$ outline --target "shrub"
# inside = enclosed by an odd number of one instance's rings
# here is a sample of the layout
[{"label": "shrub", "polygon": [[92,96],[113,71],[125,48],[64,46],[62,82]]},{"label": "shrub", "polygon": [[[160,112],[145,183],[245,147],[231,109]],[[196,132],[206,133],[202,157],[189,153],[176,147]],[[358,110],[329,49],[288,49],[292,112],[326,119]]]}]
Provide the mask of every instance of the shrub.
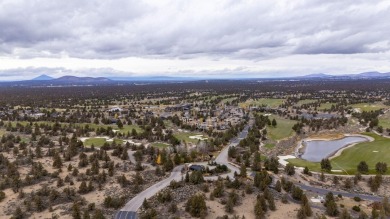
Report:
[{"label": "shrub", "polygon": [[190,213],[192,217],[204,217],[207,213],[207,208],[204,196],[200,194],[196,194],[196,195],[191,196],[188,200],[185,207],[186,211]]},{"label": "shrub", "polygon": [[353,206],[352,209],[353,210],[357,212],[360,212],[360,207],[358,206]]}]

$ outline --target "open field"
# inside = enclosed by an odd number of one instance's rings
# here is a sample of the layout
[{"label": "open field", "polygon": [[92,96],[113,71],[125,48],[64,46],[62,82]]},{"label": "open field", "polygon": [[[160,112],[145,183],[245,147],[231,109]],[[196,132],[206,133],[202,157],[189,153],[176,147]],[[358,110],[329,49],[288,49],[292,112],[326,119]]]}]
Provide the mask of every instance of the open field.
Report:
[{"label": "open field", "polygon": [[169,146],[169,144],[160,142],[155,142],[151,144],[153,147],[161,148],[161,149],[165,148]]},{"label": "open field", "polygon": [[307,100],[301,100],[299,101],[294,105],[299,106],[300,106],[304,104],[313,103],[318,101],[319,100],[311,99],[305,99]]},{"label": "open field", "polygon": [[238,98],[236,97],[230,97],[232,98],[227,98],[222,100],[221,103],[227,104],[225,103],[229,102],[229,103],[236,99]]},{"label": "open field", "polygon": [[275,144],[269,143],[267,144],[265,144],[264,147],[268,149],[271,149],[275,147]]},{"label": "open field", "polygon": [[[108,142],[110,144],[113,142],[108,141],[104,138],[100,138],[96,137],[98,138],[92,138],[85,140],[84,144],[85,146],[89,146],[94,145],[96,147],[100,147],[104,145],[104,143]],[[118,144],[122,144],[123,142],[123,140],[118,139],[114,139],[114,141]]]},{"label": "open field", "polygon": [[[375,174],[375,164],[378,162],[383,162],[390,163],[390,156],[387,155],[390,153],[390,139],[379,136],[375,134],[369,133],[364,134],[370,136],[376,139],[372,142],[366,142],[360,143],[352,147],[346,149],[342,152],[340,156],[336,157],[331,160],[332,168],[334,170],[341,170],[345,173],[350,174],[355,174],[357,166],[360,161],[366,161],[368,165],[371,174]],[[288,161],[294,165],[303,167],[307,165],[310,170],[316,171],[320,171],[320,163],[316,163],[307,161],[300,159],[289,159]]]},{"label": "open field", "polygon": [[292,120],[281,118],[282,117],[272,115],[270,118],[271,120],[275,118],[277,123],[277,125],[276,127],[272,127],[272,126],[267,127],[268,136],[273,140],[280,140],[288,137],[292,135],[293,135],[294,131],[292,129],[293,125],[297,122]]},{"label": "open field", "polygon": [[163,120],[163,122],[166,128],[173,128],[174,126],[174,125],[171,120]]},{"label": "open field", "polygon": [[178,140],[187,142],[188,143],[190,142],[194,144],[198,143],[199,140],[198,139],[194,139],[190,138],[190,136],[201,135],[198,133],[194,133],[188,132],[190,133],[179,132],[181,133],[175,133],[174,135]]},{"label": "open field", "polygon": [[[129,131],[131,134],[132,129],[134,129],[138,132],[136,133],[142,133],[143,131],[143,129],[137,125],[124,125],[122,129],[119,129],[117,125],[115,124],[111,125],[107,125],[90,123],[82,123],[78,124],[75,124],[75,126],[79,127],[83,126],[82,127],[88,126],[91,128],[95,129],[103,127],[104,128],[110,127],[113,129],[119,130],[119,132],[125,134]],[[55,124],[54,122],[46,121],[37,121],[39,122],[34,122],[31,124],[39,124],[37,125],[46,124],[51,125]],[[11,124],[14,128],[15,127],[17,123],[18,123],[24,126],[28,124],[29,122],[24,121],[18,122],[13,121]],[[69,125],[69,123],[60,123],[61,126]]]},{"label": "open field", "polygon": [[320,107],[316,108],[319,110],[324,110],[331,109],[332,105],[335,105],[335,103],[322,103]]},{"label": "open field", "polygon": [[379,125],[386,129],[386,128],[390,128],[390,111],[387,111],[387,112],[379,117]]},{"label": "open field", "polygon": [[365,103],[355,104],[349,105],[354,108],[358,108],[362,111],[372,111],[386,108],[390,108],[389,107],[383,104],[384,103]]},{"label": "open field", "polygon": [[125,133],[130,132],[131,134],[133,128],[134,129],[135,129],[137,133],[142,133],[143,131],[143,129],[137,125],[124,125],[122,129],[120,129],[116,126],[118,125],[114,125],[112,126],[116,128],[113,129],[118,129],[120,133],[127,134]]},{"label": "open field", "polygon": [[257,106],[265,106],[270,107],[272,108],[277,107],[282,104],[285,100],[283,99],[277,99],[259,98],[261,99],[253,100],[249,100],[243,103],[240,103],[240,107]]}]

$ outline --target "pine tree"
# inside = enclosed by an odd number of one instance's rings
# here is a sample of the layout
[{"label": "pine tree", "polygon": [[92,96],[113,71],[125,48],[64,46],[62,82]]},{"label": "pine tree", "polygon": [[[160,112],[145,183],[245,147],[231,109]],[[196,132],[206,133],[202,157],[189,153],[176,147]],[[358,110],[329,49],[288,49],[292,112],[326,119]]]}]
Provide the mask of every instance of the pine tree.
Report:
[{"label": "pine tree", "polygon": [[81,194],[86,194],[88,192],[88,188],[86,182],[84,181],[82,181],[79,187],[78,193],[79,192]]},{"label": "pine tree", "polygon": [[247,175],[247,173],[246,166],[242,164],[240,167],[240,176],[242,177],[246,177]]},{"label": "pine tree", "polygon": [[78,203],[74,203],[72,207],[72,215],[73,219],[81,219],[81,214],[80,209],[78,205]]},{"label": "pine tree", "polygon": [[272,126],[275,127],[277,126],[277,123],[275,119],[273,119],[272,122]]},{"label": "pine tree", "polygon": [[20,207],[17,207],[14,213],[13,214],[12,219],[21,219],[25,218],[24,215],[24,214]]},{"label": "pine tree", "polygon": [[295,169],[294,165],[293,165],[290,163],[288,163],[285,167],[285,171],[287,175],[291,175],[290,176],[295,174]]},{"label": "pine tree", "polygon": [[390,216],[390,206],[389,202],[388,197],[384,197],[382,203],[383,208],[385,212],[386,217],[387,216]]},{"label": "pine tree", "polygon": [[101,210],[100,209],[96,209],[92,218],[95,219],[105,219],[105,218]]},{"label": "pine tree", "polygon": [[321,162],[321,169],[326,171],[329,172],[330,172],[332,168],[331,163],[329,159],[325,158],[326,159],[322,159]]},{"label": "pine tree", "polygon": [[261,201],[258,198],[254,207],[254,211],[256,219],[264,219],[265,217],[265,213],[264,213]]},{"label": "pine tree", "polygon": [[261,169],[261,157],[259,152],[257,151],[256,151],[253,156],[252,169],[254,171],[260,171]]},{"label": "pine tree", "polygon": [[357,171],[364,174],[367,173],[368,173],[369,169],[368,165],[365,161],[361,161],[358,165],[357,167]]},{"label": "pine tree", "polygon": [[306,195],[307,194],[303,194],[302,197],[301,207],[304,211],[304,212],[307,217],[311,217],[313,213],[311,208],[310,205],[310,204]]},{"label": "pine tree", "polygon": [[142,206],[144,209],[148,209],[150,207],[148,201],[147,202],[146,197],[143,202]]},{"label": "pine tree", "polygon": [[60,153],[55,153],[54,157],[53,158],[53,167],[57,168],[61,168],[62,166],[62,160],[59,154]]},{"label": "pine tree", "polygon": [[302,206],[301,207],[297,212],[297,218],[300,219],[306,219],[307,217],[304,210]]},{"label": "pine tree", "polygon": [[88,209],[84,210],[83,215],[83,219],[90,219],[90,215],[88,210],[86,210]]}]

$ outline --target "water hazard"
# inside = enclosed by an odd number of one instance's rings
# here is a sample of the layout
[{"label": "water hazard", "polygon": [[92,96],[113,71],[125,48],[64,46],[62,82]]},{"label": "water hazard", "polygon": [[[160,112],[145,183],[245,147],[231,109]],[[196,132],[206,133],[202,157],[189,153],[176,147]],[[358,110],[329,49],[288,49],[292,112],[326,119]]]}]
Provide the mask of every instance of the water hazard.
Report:
[{"label": "water hazard", "polygon": [[303,145],[305,146],[305,150],[301,157],[303,159],[313,162],[320,162],[322,159],[330,156],[337,152],[340,149],[351,144],[363,142],[368,140],[367,138],[359,136],[348,136],[341,139],[333,140],[317,140],[303,141]]}]

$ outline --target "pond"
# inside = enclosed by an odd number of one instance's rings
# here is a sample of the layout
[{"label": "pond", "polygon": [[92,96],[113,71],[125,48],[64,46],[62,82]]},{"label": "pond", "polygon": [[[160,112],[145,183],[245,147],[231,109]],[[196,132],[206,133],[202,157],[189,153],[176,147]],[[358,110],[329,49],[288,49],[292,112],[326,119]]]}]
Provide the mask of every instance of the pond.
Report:
[{"label": "pond", "polygon": [[332,155],[342,148],[355,143],[359,143],[361,142],[368,141],[368,139],[364,137],[358,136],[348,136],[341,139],[333,140],[312,140],[306,141],[304,140],[302,144],[305,146],[305,150],[301,157],[303,159],[313,162],[319,162],[323,159]]}]

